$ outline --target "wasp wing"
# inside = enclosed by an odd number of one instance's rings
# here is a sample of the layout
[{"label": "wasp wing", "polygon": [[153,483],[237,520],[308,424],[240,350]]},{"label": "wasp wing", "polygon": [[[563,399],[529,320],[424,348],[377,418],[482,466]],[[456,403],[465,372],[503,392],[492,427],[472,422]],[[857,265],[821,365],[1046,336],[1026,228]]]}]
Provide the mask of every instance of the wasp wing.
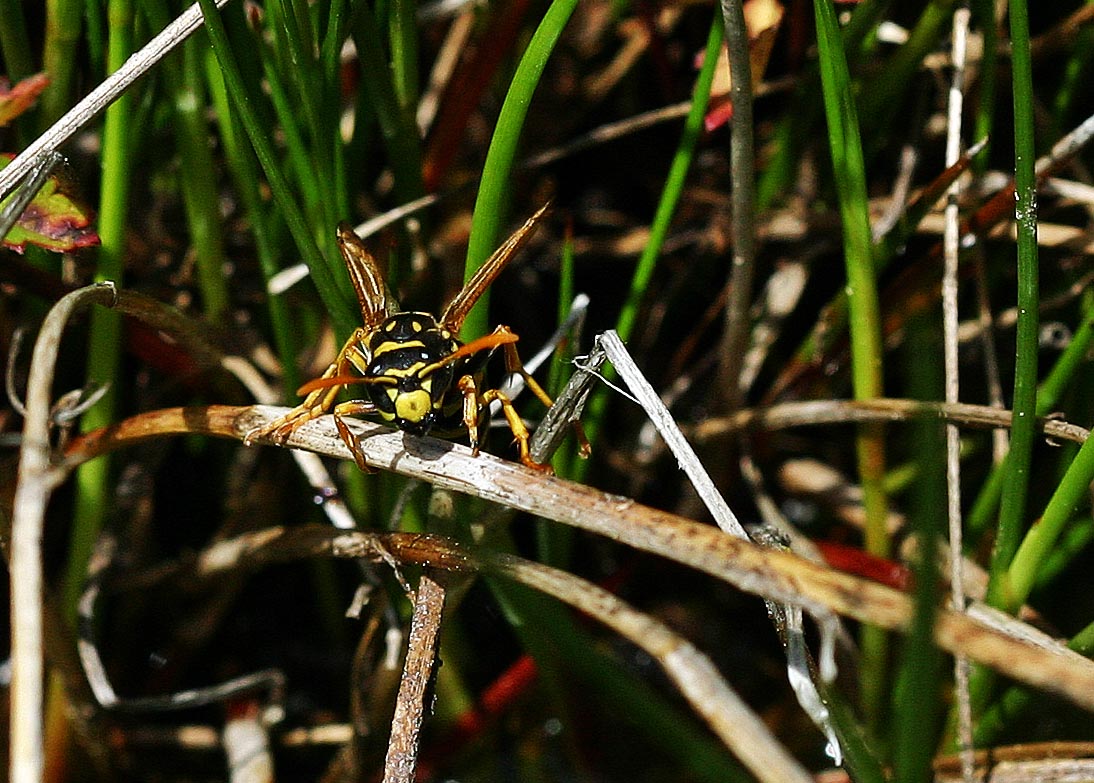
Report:
[{"label": "wasp wing", "polygon": [[535,213],[500,246],[475,273],[445,309],[441,321],[452,333],[458,334],[465,318],[477,301],[502,270],[510,259],[526,242],[549,207],[549,201]]},{"label": "wasp wing", "polygon": [[398,311],[398,304],[385,284],[383,276],[375,259],[348,223],[342,221],[337,228],[338,245],[346,266],[360,306],[363,324],[366,330],[375,329],[387,317]]}]

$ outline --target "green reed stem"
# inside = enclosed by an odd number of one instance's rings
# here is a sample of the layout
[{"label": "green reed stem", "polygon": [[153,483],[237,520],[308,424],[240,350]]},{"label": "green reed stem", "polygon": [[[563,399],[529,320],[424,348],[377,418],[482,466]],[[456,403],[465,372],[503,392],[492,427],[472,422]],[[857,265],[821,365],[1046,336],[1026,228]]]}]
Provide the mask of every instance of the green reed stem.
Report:
[{"label": "green reed stem", "polygon": [[75,65],[82,24],[83,0],[46,0],[46,25],[42,59],[44,71],[50,76],[50,85],[42,95],[39,122],[42,129],[48,128],[69,108]]},{"label": "green reed stem", "polygon": [[[508,221],[511,174],[518,144],[529,106],[550,55],[577,4],[577,0],[553,0],[531,39],[518,65],[500,112],[483,167],[483,173],[474,209],[464,274],[465,282],[480,268],[500,242],[502,226]],[[487,316],[489,296],[489,291],[482,296],[465,321],[464,330],[465,335],[479,335],[488,332]]]},{"label": "green reed stem", "polygon": [[[106,110],[103,133],[102,170],[99,209],[99,234],[101,242],[95,279],[123,284],[126,241],[126,227],[133,162],[134,130],[131,120],[133,96],[126,92]],[[82,465],[76,472],[76,494],[62,605],[68,622],[75,623],[77,603],[90,553],[111,505],[110,460],[105,456]],[[86,432],[112,423],[117,409],[122,338],[122,322],[119,314],[108,308],[94,308],[90,314],[87,372],[88,383],[110,385],[103,398],[82,417],[81,428]],[[133,12],[131,0],[110,0],[108,7],[108,65],[112,71],[121,66],[133,50]]]},{"label": "green reed stem", "polygon": [[1014,0],[1010,6],[1014,108],[1018,294],[1017,299],[1018,314],[1012,424],[1008,474],[1002,490],[999,523],[989,573],[988,603],[998,608],[1013,603],[1006,582],[1006,575],[1025,529],[1026,503],[1033,446],[1036,430],[1039,311],[1039,296],[1033,94],[1028,16],[1026,0]]},{"label": "green reed stem", "polygon": [[[350,297],[338,281],[345,278],[344,271],[323,257],[308,226],[305,216],[280,168],[267,128],[260,122],[256,107],[257,99],[251,95],[243,79],[223,22],[212,0],[198,0],[205,19],[205,23],[227,90],[271,188],[275,200],[285,219],[297,248],[304,260],[338,330],[348,335],[356,327],[359,317]],[[341,277],[334,277],[336,268]]]},{"label": "green reed stem", "polygon": [[[843,229],[850,331],[853,394],[859,401],[882,396],[882,341],[862,147],[854,96],[839,26],[831,0],[814,0],[819,50],[819,62],[830,148]],[[881,557],[888,557],[890,544],[886,527],[887,501],[883,484],[885,465],[883,429],[879,424],[860,427],[856,446],[866,520],[865,543],[868,552]],[[886,680],[887,636],[879,629],[865,625],[862,636],[862,679],[863,700],[870,723],[876,724],[887,689]]]},{"label": "green reed stem", "polygon": [[34,59],[29,46],[29,37],[20,0],[0,0],[0,52],[3,58],[5,75],[14,82],[30,75],[34,72]]},{"label": "green reed stem", "polygon": [[198,46],[207,46],[203,36],[185,42],[183,49],[183,65],[179,87],[175,95],[175,109],[178,122],[175,129],[181,160],[180,174],[188,227],[195,256],[196,270],[205,316],[212,323],[217,323],[227,314],[230,304],[227,282],[223,271],[226,263],[224,250],[219,196],[215,174],[216,169],[209,143],[209,130],[205,118],[206,101],[203,88],[203,77]]}]

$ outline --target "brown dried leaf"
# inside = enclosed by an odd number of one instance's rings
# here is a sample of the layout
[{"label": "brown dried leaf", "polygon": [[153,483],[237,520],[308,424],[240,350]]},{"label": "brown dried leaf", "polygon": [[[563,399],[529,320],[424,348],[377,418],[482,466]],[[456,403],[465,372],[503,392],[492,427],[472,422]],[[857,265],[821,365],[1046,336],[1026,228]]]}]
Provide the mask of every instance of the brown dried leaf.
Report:
[{"label": "brown dried leaf", "polygon": [[0,127],[4,127],[32,106],[38,96],[49,85],[49,77],[44,73],[39,73],[21,80],[13,88],[6,78],[0,77]]}]

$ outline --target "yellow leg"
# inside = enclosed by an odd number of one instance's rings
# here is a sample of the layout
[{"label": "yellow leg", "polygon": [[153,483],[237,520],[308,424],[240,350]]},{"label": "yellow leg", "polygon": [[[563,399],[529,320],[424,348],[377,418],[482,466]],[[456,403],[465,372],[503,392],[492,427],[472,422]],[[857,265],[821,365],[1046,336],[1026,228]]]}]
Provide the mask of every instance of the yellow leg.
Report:
[{"label": "yellow leg", "polygon": [[[344,384],[336,384],[331,386],[318,388],[308,393],[302,402],[287,413],[264,426],[255,428],[248,432],[244,438],[245,445],[250,445],[254,439],[268,437],[282,445],[294,431],[304,424],[324,414],[331,409]],[[319,378],[323,379],[346,376],[352,366],[348,358],[349,350],[361,341],[362,336],[356,333],[343,346],[335,360]]]},{"label": "yellow leg", "polygon": [[[520,375],[528,387],[543,404],[549,408],[553,406],[553,401],[538,383],[526,370],[513,343],[504,343],[506,369],[509,374],[516,373]],[[508,327],[500,326],[495,331],[509,333]]]},{"label": "yellow leg", "polygon": [[351,453],[358,468],[365,473],[375,473],[376,471],[365,462],[364,454],[360,446],[360,440],[350,429],[344,420],[344,416],[375,413],[376,407],[371,403],[358,400],[338,404],[334,409],[333,414],[335,425],[340,437]]},{"label": "yellow leg", "polygon": [[458,380],[457,386],[463,397],[463,406],[462,415],[463,423],[468,432],[469,442],[474,456],[478,456],[479,450],[479,438],[478,425],[480,406],[480,399],[476,383],[473,376],[465,375]]},{"label": "yellow leg", "polygon": [[501,390],[491,389],[482,394],[480,399],[482,406],[487,406],[495,400],[500,403],[508,425],[514,436],[519,448],[520,460],[525,466],[541,472],[552,473],[553,469],[547,464],[537,462],[531,457],[529,445],[530,434],[509,398]]},{"label": "yellow leg", "polygon": [[[504,346],[507,372],[519,374],[525,382],[528,387],[543,404],[549,408],[553,406],[554,402],[533,377],[525,369],[515,346],[512,342],[506,342]],[[571,422],[578,443],[580,456],[587,459],[591,452],[591,446],[586,436],[581,421],[576,419]],[[507,326],[499,326],[495,332],[511,333]]]}]

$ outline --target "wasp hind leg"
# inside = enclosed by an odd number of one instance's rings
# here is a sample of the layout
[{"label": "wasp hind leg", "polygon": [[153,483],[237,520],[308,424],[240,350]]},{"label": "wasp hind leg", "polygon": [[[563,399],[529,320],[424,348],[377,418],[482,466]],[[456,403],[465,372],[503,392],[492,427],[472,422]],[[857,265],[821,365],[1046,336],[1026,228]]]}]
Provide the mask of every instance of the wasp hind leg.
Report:
[{"label": "wasp hind leg", "polygon": [[[553,407],[554,402],[546,392],[524,367],[516,348],[514,342],[507,342],[503,344],[507,372],[511,374],[519,374],[533,394],[548,408]],[[579,454],[583,459],[588,458],[591,453],[591,446],[587,438],[580,420],[575,418],[570,422],[578,443]],[[499,326],[495,332],[511,333],[507,326]]]},{"label": "wasp hind leg", "polygon": [[553,473],[553,470],[549,464],[539,463],[532,458],[529,443],[531,435],[509,397],[499,390],[491,389],[482,393],[479,399],[479,403],[483,408],[488,406],[496,400],[501,406],[508,425],[519,447],[520,460],[525,466],[544,473]]}]

